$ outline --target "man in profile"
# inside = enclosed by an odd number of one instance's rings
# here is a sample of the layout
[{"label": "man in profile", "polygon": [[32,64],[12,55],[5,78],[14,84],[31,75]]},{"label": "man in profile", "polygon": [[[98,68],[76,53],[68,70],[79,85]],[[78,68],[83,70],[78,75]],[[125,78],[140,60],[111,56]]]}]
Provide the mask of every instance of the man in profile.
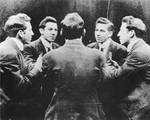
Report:
[{"label": "man in profile", "polygon": [[150,82],[149,84],[150,78],[150,46],[144,41],[144,37],[146,30],[146,26],[142,20],[138,18],[136,18],[132,16],[127,16],[123,17],[122,22],[118,35],[121,44],[127,44],[127,48],[128,52],[129,52],[125,61],[123,65],[116,67],[108,66],[104,69],[110,73],[108,74],[110,79],[115,78],[119,78],[119,79],[115,81],[117,90],[116,91],[122,108],[126,113],[129,118],[129,119],[138,120],[146,120],[150,119],[149,112],[150,114]]},{"label": "man in profile", "polygon": [[62,34],[65,38],[65,44],[61,47],[46,54],[43,58],[43,71],[45,74],[47,80],[48,78],[48,85],[53,84],[55,92],[54,96],[46,112],[45,116],[45,120],[87,120],[105,120],[105,118],[101,105],[100,101],[99,101],[96,88],[97,84],[100,84],[102,75],[101,69],[105,63],[104,57],[98,50],[89,48],[84,46],[82,42],[82,38],[84,34],[84,21],[78,13],[68,13],[65,17],[61,22],[61,30]]},{"label": "man in profile", "polygon": [[7,36],[6,40],[1,43],[0,44],[0,59],[1,79],[1,88],[7,96],[5,96],[5,100],[7,98],[6,104],[3,108],[1,112],[2,112],[2,119],[15,119],[13,120],[20,119],[33,119],[33,113],[38,114],[36,113],[36,109],[33,110],[31,106],[38,107],[35,105],[32,104],[34,103],[36,104],[35,100],[33,103],[32,98],[36,93],[32,91],[35,86],[41,82],[35,79],[37,77],[41,71],[42,62],[42,58],[40,56],[39,58],[35,64],[34,68],[30,71],[29,72],[25,63],[25,60],[22,53],[24,46],[26,42],[32,40],[26,38],[32,38],[33,33],[32,28],[30,21],[26,21],[22,19],[17,15],[13,15],[8,18],[8,19],[5,24],[4,29],[7,33],[8,37]]}]

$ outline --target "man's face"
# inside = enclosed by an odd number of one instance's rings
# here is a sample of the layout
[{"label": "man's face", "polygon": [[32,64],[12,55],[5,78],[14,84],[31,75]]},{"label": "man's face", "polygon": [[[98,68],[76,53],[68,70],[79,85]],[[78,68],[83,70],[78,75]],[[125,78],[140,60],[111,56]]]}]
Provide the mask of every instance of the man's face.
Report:
[{"label": "man's face", "polygon": [[121,28],[120,26],[120,30],[117,36],[118,36],[121,44],[123,44],[128,43],[131,38],[131,36],[130,32],[127,28],[127,24],[126,23],[122,23]]},{"label": "man's face", "polygon": [[108,26],[109,25],[105,24],[98,23],[97,25],[96,23],[95,31],[95,35],[96,41],[102,43],[106,41],[107,39],[111,37],[113,32],[112,31],[108,31]]},{"label": "man's face", "polygon": [[32,39],[32,37],[34,34],[32,30],[32,27],[30,22],[26,22],[26,27],[27,27],[25,31],[24,29],[24,35],[23,33],[22,39],[23,43],[30,43]]},{"label": "man's face", "polygon": [[47,41],[51,42],[55,41],[56,37],[58,33],[58,27],[56,23],[52,22],[47,22],[44,29],[41,29],[41,34]]}]

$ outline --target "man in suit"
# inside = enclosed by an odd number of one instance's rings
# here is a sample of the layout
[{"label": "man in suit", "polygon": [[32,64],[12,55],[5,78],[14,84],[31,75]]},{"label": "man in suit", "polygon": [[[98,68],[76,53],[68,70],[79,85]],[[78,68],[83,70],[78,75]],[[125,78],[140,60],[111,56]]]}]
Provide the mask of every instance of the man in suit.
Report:
[{"label": "man in suit", "polygon": [[127,51],[125,47],[124,46],[119,44],[111,39],[112,35],[113,35],[114,27],[113,23],[106,18],[100,17],[96,20],[95,33],[96,42],[94,42],[88,45],[88,47],[93,48],[99,49],[99,50],[103,52],[106,57],[107,61],[108,59],[112,59],[120,63],[121,64],[126,56],[127,55]]},{"label": "man in suit", "polygon": [[[1,78],[1,88],[8,97],[9,97],[5,107],[1,111],[2,119],[21,119],[19,120],[28,118],[31,111],[37,109],[33,109],[27,106],[26,105],[31,102],[32,98],[36,93],[32,91],[40,82],[35,79],[39,74],[41,70],[42,62],[42,57],[39,57],[39,58],[35,64],[35,67],[30,71],[28,71],[25,62],[22,52],[24,47],[24,43],[31,40],[33,34],[32,27],[30,22],[31,18],[28,16],[25,18],[29,20],[27,21],[26,21],[18,16],[19,15],[13,15],[8,18],[8,19],[5,24],[4,29],[7,33],[8,37],[7,36],[6,40],[1,43],[0,44],[0,58]],[[35,105],[32,106],[36,106],[36,104],[34,100]],[[34,112],[35,111],[31,112],[34,113]]]},{"label": "man in suit", "polygon": [[150,87],[150,82],[149,84],[150,78],[150,46],[146,43],[144,42],[143,37],[144,34],[146,30],[146,27],[142,20],[138,18],[136,18],[132,16],[127,16],[122,19],[122,23],[118,35],[120,39],[121,44],[125,44],[126,43],[128,45],[127,48],[129,52],[127,57],[125,61],[122,66],[117,65],[119,66],[117,68],[110,66],[106,66],[105,70],[110,72],[109,75],[110,78],[118,78],[120,79],[116,80],[117,87],[116,85],[117,89],[118,98],[121,102],[120,101],[121,106],[123,109],[127,114],[130,119],[137,120],[143,120],[145,116],[145,119],[150,119],[149,115],[147,114],[148,115],[144,114],[150,112],[149,105],[150,107],[150,91],[149,93]]},{"label": "man in suit", "polygon": [[58,44],[54,42],[57,36],[58,32],[57,20],[54,17],[48,16],[46,17],[40,22],[39,26],[39,30],[41,35],[40,38],[34,41],[29,44],[26,45],[24,49],[24,55],[28,62],[29,60],[29,63],[33,63],[34,65],[34,63],[37,59],[40,54],[44,54],[43,55],[49,51],[50,51],[59,47],[59,45]]},{"label": "man in suit", "polygon": [[45,75],[48,80],[47,84],[49,85],[53,84],[53,88],[55,89],[55,93],[53,99],[46,112],[45,119],[46,120],[50,119],[51,120],[103,120],[105,119],[103,111],[102,112],[101,104],[98,99],[96,87],[97,84],[100,84],[101,80],[100,77],[102,77],[101,70],[102,66],[104,65],[105,61],[104,57],[98,50],[89,48],[84,46],[82,42],[82,36],[84,33],[84,21],[78,13],[68,13],[65,17],[61,22],[62,26],[61,30],[62,34],[65,38],[65,44],[61,47],[46,54],[43,58],[43,71]]},{"label": "man in suit", "polygon": [[[34,41],[29,44],[25,45],[24,51],[24,55],[26,59],[26,61],[30,69],[33,67],[35,62],[40,54],[44,55],[46,53],[49,51],[51,51],[59,47],[59,46],[55,41],[56,38],[58,33],[58,28],[57,21],[54,17],[48,16],[47,16],[40,22],[39,26],[39,30],[41,34],[40,38]],[[47,85],[45,80],[43,80],[41,88],[41,98],[40,100],[43,104],[43,110],[44,112],[48,104],[49,100],[51,97],[46,94],[52,93],[51,94],[52,97],[53,93],[53,91],[52,90],[48,91],[45,89],[47,89]],[[38,79],[43,79],[43,78],[42,74]]]},{"label": "man in suit", "polygon": [[[96,20],[95,33],[96,42],[94,42],[88,45],[88,47],[93,48],[99,49],[99,50],[103,52],[107,60],[107,61],[111,60],[111,59],[116,61],[121,65],[126,57],[127,53],[127,49],[122,45],[119,44],[111,39],[112,34],[113,36],[114,27],[113,23],[109,20],[106,18],[100,17]],[[108,120],[114,120],[124,118],[126,118],[124,114],[118,107],[116,100],[115,93],[116,95],[115,91],[116,83],[115,85],[114,81],[104,81],[100,84],[99,89],[99,96],[103,104],[104,111]],[[114,112],[115,110],[115,114]]]}]

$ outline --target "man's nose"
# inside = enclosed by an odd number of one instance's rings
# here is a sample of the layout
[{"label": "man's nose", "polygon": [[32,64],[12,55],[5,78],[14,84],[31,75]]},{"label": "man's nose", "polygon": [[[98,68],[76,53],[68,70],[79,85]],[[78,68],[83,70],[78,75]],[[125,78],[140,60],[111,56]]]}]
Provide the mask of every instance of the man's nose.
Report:
[{"label": "man's nose", "polygon": [[120,35],[120,31],[117,35],[118,38]]},{"label": "man's nose", "polygon": [[57,33],[57,31],[53,30],[51,33],[54,35],[58,34]]},{"label": "man's nose", "polygon": [[34,34],[34,32],[32,30],[31,33],[32,37]]}]

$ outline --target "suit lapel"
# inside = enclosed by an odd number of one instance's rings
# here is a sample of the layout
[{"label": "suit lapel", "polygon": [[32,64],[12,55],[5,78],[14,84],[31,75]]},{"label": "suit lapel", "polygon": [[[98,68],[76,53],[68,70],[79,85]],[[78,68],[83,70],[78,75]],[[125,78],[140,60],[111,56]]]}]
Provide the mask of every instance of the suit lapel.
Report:
[{"label": "suit lapel", "polygon": [[111,40],[109,45],[107,49],[106,55],[107,59],[110,58],[112,59],[113,55],[112,56],[113,52],[112,49],[113,51],[113,41]]},{"label": "suit lapel", "polygon": [[110,58],[112,58],[112,53],[113,41],[111,40],[108,46],[104,48],[104,52],[103,52],[106,58],[106,60]]},{"label": "suit lapel", "polygon": [[96,42],[94,48],[99,49],[99,45],[98,42]]},{"label": "suit lapel", "polygon": [[41,54],[41,53],[45,54],[46,52],[46,50],[40,38],[38,42],[39,42],[37,49],[38,49],[38,53]]}]

